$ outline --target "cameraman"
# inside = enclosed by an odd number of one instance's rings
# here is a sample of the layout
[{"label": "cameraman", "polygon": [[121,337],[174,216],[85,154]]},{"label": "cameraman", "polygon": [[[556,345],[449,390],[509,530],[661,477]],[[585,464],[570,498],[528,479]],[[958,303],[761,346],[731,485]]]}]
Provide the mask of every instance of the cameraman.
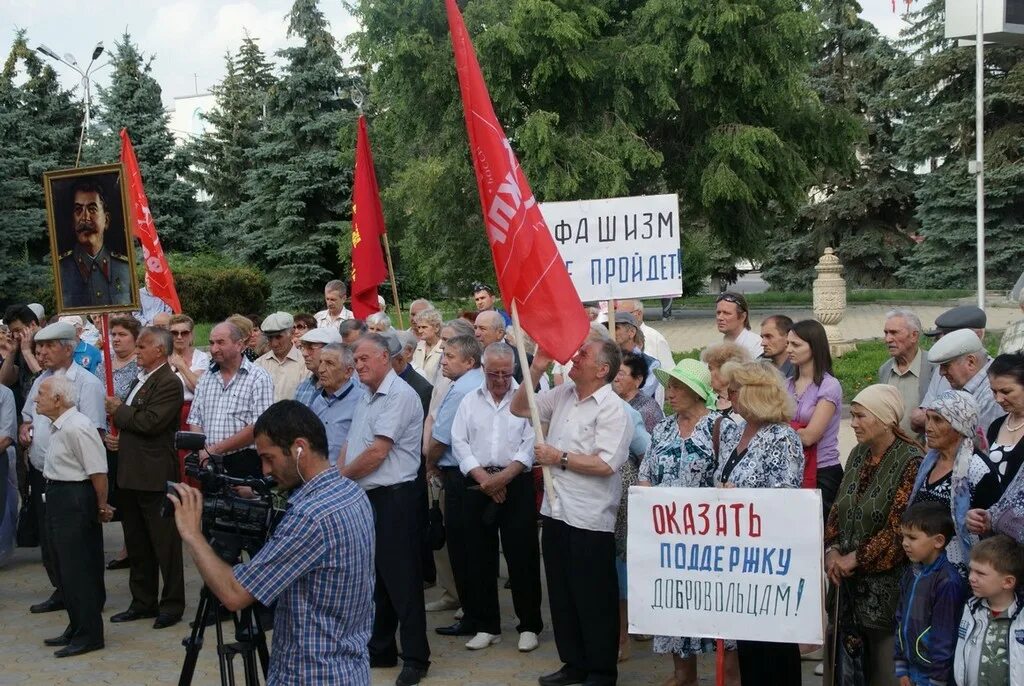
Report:
[{"label": "cameraman", "polygon": [[284,400],[271,405],[254,423],[255,442],[264,474],[273,477],[282,489],[291,489],[289,507],[265,545],[249,562],[230,567],[213,550],[202,534],[202,493],[188,485],[175,484],[177,495],[168,494],[175,507],[175,518],[181,537],[207,586],[228,610],[237,611],[257,601],[267,605],[277,600],[267,686],[278,684],[370,683],[368,645],[373,613],[373,512],[362,489],[330,466],[327,457],[327,440],[324,426],[311,410],[294,400]]}]

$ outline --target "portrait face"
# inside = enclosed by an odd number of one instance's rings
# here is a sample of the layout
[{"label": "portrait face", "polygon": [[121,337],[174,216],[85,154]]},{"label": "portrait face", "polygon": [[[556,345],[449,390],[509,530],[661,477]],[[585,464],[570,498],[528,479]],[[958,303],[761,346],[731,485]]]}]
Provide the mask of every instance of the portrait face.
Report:
[{"label": "portrait face", "polygon": [[981,598],[991,598],[1005,591],[1012,590],[1016,585],[1016,578],[1012,575],[999,572],[989,563],[975,560],[970,560],[969,584],[974,595]]},{"label": "portrait face", "polygon": [[329,391],[333,392],[342,387],[349,379],[352,373],[352,367],[346,366],[337,350],[328,350],[320,352],[317,374],[321,385]]},{"label": "portrait face", "polygon": [[337,316],[341,311],[344,304],[345,294],[334,290],[325,290],[325,302],[328,312],[333,316]]},{"label": "portrait face", "polygon": [[486,359],[484,365],[485,381],[488,391],[496,398],[504,398],[511,388],[513,379],[513,361],[511,357],[494,356]]},{"label": "portrait face", "polygon": [[693,390],[675,378],[670,378],[666,388],[665,394],[666,400],[676,413],[690,410],[704,402],[696,394]]},{"label": "portrait face", "polygon": [[477,316],[474,325],[474,337],[485,347],[491,344],[502,340],[504,336],[504,329],[497,327],[491,312],[485,312]]},{"label": "portrait face", "polygon": [[138,365],[147,372],[151,371],[165,361],[165,355],[154,336],[149,335],[139,336],[136,347],[136,356]]},{"label": "portrait face", "polygon": [[72,213],[73,225],[77,242],[87,248],[92,256],[103,246],[103,238],[110,220],[110,215],[100,194],[95,191],[78,190],[74,193]]},{"label": "portrait face", "polygon": [[945,536],[941,534],[929,535],[919,529],[913,527],[901,526],[902,546],[908,558],[913,562],[918,563],[932,561],[945,546]]},{"label": "portrait face", "polygon": [[850,405],[850,425],[859,444],[867,444],[883,436],[890,435],[892,430],[874,415],[857,402]]},{"label": "portrait face", "polygon": [[787,337],[782,334],[772,321],[762,323],[760,331],[763,351],[766,357],[773,358],[787,351],[788,343]]},{"label": "portrait face", "polygon": [[636,329],[630,325],[625,323],[616,323],[614,327],[614,335],[616,342],[620,348],[627,350],[632,350],[636,347],[635,342]]},{"label": "portrait face", "polygon": [[291,329],[283,331],[267,333],[266,336],[271,350],[276,357],[281,358],[285,357],[290,351],[292,347]]},{"label": "portrait face", "polygon": [[1007,375],[990,376],[989,380],[995,400],[1006,413],[1024,414],[1024,387],[1013,376]]},{"label": "portrait face", "polygon": [[437,326],[429,323],[415,324],[415,331],[418,338],[428,344],[432,342],[435,344],[439,336],[439,331]]},{"label": "portrait face", "polygon": [[52,419],[59,417],[62,409],[57,397],[53,392],[51,380],[47,379],[41,383],[37,393],[36,402],[36,409],[37,413]]},{"label": "portrait face", "polygon": [[595,380],[604,376],[603,372],[607,372],[607,366],[599,363],[597,358],[599,343],[591,342],[585,342],[584,344],[572,359],[573,365],[569,372],[569,377],[577,383]]},{"label": "portrait face", "polygon": [[445,377],[454,380],[459,378],[473,368],[473,359],[466,357],[452,348],[446,348],[443,353],[441,362],[442,372]]},{"label": "portrait face", "polygon": [[956,390],[963,389],[966,384],[970,381],[977,372],[979,368],[974,354],[963,355],[948,362],[940,364],[939,369],[940,375],[946,378],[952,388]]},{"label": "portrait face", "polygon": [[739,333],[744,327],[745,315],[740,308],[738,304],[727,300],[722,300],[716,304],[716,327],[720,333],[734,335]]},{"label": "portrait face", "polygon": [[639,380],[630,375],[633,373],[627,365],[623,364],[620,367],[613,381],[613,388],[618,396],[625,398],[627,397],[632,398],[639,389]]},{"label": "portrait face", "polygon": [[932,449],[943,451],[955,449],[963,438],[944,417],[934,410],[926,410],[926,427],[925,431],[927,446]]},{"label": "portrait face", "polygon": [[227,326],[220,324],[212,328],[209,339],[211,359],[218,364],[232,364],[239,361],[245,346],[244,340],[233,341],[231,337],[231,331]]},{"label": "portrait face", "polygon": [[63,369],[68,367],[72,359],[74,345],[65,345],[65,341],[51,341],[36,342],[36,356],[41,365],[50,370]]},{"label": "portrait face", "polygon": [[920,333],[909,326],[903,317],[892,317],[885,321],[884,330],[884,339],[890,356],[905,359],[909,362],[916,355],[919,344]]},{"label": "portrait face", "polygon": [[482,311],[494,308],[495,297],[485,290],[479,290],[474,293],[474,300],[477,311]]},{"label": "portrait face", "polygon": [[295,457],[289,452],[284,451],[270,440],[265,434],[257,434],[254,441],[256,449],[261,461],[263,476],[272,476],[280,487],[284,489],[290,489],[301,483],[297,468]]},{"label": "portrait face", "polygon": [[112,326],[110,331],[111,347],[115,353],[123,357],[131,354],[135,348],[135,339],[131,332],[123,327],[119,326]]},{"label": "portrait face", "polygon": [[787,352],[789,360],[796,366],[806,364],[812,360],[812,353],[810,345],[796,334],[794,330],[788,334],[788,339]]},{"label": "portrait face", "polygon": [[355,369],[362,383],[375,390],[387,375],[391,368],[388,354],[374,343],[369,341],[365,341],[357,345],[355,353]]},{"label": "portrait face", "polygon": [[174,343],[174,348],[176,353],[181,354],[185,353],[192,345],[193,341],[193,334],[191,329],[187,323],[178,323],[170,326],[169,329],[173,337]]}]

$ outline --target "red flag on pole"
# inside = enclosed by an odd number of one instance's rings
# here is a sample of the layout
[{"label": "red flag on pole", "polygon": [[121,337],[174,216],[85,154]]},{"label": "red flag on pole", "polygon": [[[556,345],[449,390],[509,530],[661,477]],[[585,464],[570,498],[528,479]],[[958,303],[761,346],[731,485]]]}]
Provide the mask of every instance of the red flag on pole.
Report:
[{"label": "red flag on pole", "polygon": [[122,129],[120,135],[122,143],[121,158],[127,178],[127,188],[130,206],[130,216],[134,234],[141,244],[146,272],[145,279],[146,287],[152,295],[162,300],[177,314],[182,311],[171,271],[161,245],[149,207],[136,157],[126,129]]},{"label": "red flag on pole", "polygon": [[382,252],[380,239],[386,230],[364,115],[359,115],[353,190],[351,302],[354,317],[361,319],[381,310],[378,299],[378,286],[389,277]]},{"label": "red flag on pole", "polygon": [[574,355],[589,331],[589,320],[535,200],[527,180],[497,119],[471,42],[455,0],[446,0],[447,13],[463,104],[471,155],[474,164],[485,223],[502,299],[507,307],[516,302],[523,329],[548,353],[563,364]]}]

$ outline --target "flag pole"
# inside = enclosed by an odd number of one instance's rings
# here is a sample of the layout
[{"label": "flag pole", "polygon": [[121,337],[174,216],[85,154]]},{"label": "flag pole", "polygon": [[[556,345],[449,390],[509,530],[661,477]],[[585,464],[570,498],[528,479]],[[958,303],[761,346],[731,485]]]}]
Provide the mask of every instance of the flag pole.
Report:
[{"label": "flag pole", "polygon": [[[523,377],[523,383],[526,387],[531,420],[536,435],[535,443],[539,445],[545,443],[543,430],[536,401],[534,386],[534,381],[531,376],[530,366],[527,362],[527,356],[523,334],[518,313],[516,300],[514,298],[511,303],[511,313],[515,330],[516,347],[519,355]],[[542,472],[545,494],[553,511],[555,500],[552,477],[548,466],[542,466]]]},{"label": "flag pole", "polygon": [[393,300],[396,308],[398,319],[400,329],[405,329],[402,314],[402,309],[400,305],[397,288],[390,247],[387,234],[385,231],[383,238],[385,250],[386,260],[390,277]]}]

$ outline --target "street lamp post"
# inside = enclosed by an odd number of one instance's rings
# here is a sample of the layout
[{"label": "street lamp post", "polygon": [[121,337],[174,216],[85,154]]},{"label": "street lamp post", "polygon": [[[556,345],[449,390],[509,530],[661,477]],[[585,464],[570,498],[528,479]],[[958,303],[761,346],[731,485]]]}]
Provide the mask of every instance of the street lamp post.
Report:
[{"label": "street lamp post", "polygon": [[39,45],[36,50],[50,58],[62,63],[76,71],[82,78],[84,113],[83,122],[76,156],[75,167],[79,165],[84,140],[87,134],[91,119],[91,82],[89,78],[96,61],[104,51],[103,41],[97,43],[92,53],[91,59],[85,70],[80,69],[76,59],[68,53],[63,57],[59,56],[54,50],[45,45]]},{"label": "street lamp post", "polygon": [[984,0],[976,0],[976,122],[976,158],[975,162],[976,190],[977,291],[978,307],[985,310],[985,206],[984,183],[984,23]]}]

